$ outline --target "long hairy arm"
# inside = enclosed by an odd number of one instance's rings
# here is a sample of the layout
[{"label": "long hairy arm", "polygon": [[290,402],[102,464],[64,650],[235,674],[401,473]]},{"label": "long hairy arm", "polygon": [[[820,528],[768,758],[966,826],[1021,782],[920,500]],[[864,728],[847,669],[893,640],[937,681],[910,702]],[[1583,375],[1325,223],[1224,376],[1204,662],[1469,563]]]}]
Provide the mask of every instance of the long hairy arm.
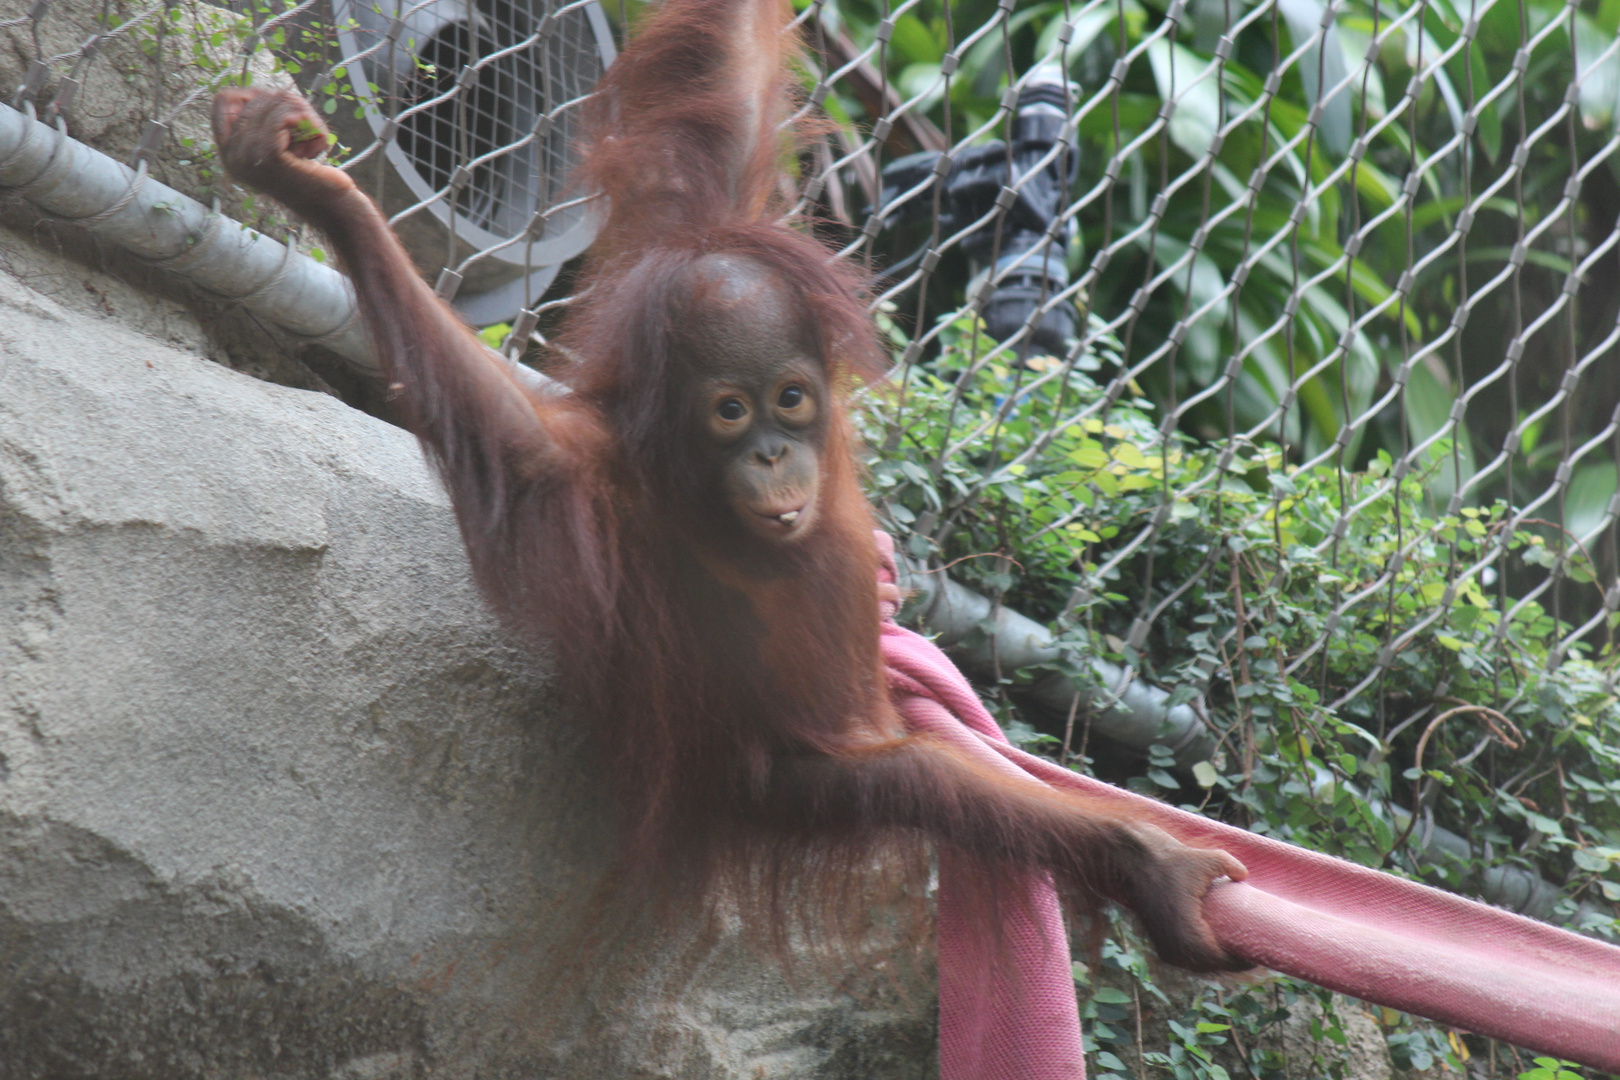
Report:
[{"label": "long hairy arm", "polygon": [[968,855],[987,877],[1016,868],[1046,870],[1071,898],[1094,902],[1099,898],[1118,902],[1137,915],[1161,959],[1195,971],[1243,970],[1251,964],[1225,951],[1202,915],[1202,900],[1212,883],[1224,875],[1238,881],[1248,875],[1241,862],[1222,850],[1192,848],[1106,802],[1052,788],[1027,778],[1003,775],[968,758],[948,743],[926,735],[908,735],[891,740],[854,743],[845,752],[789,755],[775,759],[765,810],[810,829],[897,828],[919,831]]},{"label": "long hairy arm", "polygon": [[378,208],[343,171],[318,161],[330,142],[316,112],[296,93],[232,89],[216,98],[212,123],[223,163],[234,178],[272,197],[325,234],[353,282],[359,307],[392,395],[400,402],[407,425],[422,439],[440,467],[465,522],[486,530],[500,521],[516,491],[534,480],[559,477],[572,464],[591,454],[601,437],[595,417],[577,402],[527,389],[507,366],[487,349],[420,277]]},{"label": "long hairy arm", "polygon": [[589,137],[584,149],[583,176],[607,196],[607,215],[597,245],[597,258],[610,258],[667,242],[672,233],[766,221],[781,178],[780,164],[793,136],[782,129],[794,103],[785,59],[798,48],[797,38],[785,30],[792,12],[785,0],[689,0],[652,7],[634,39],[607,73],[587,106]]}]

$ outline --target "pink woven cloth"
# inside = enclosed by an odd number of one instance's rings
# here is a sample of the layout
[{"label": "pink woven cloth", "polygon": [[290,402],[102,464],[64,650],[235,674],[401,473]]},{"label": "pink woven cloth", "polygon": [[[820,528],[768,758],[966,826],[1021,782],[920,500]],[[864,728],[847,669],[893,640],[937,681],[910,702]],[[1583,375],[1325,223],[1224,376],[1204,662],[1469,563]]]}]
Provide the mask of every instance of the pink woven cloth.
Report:
[{"label": "pink woven cloth", "polygon": [[[1225,848],[1247,866],[1248,881],[1218,883],[1205,901],[1205,913],[1223,946],[1255,963],[1359,998],[1611,1072],[1620,1072],[1620,948],[1370,869],[1282,843],[1141,797],[1017,750],[1008,743],[963,676],[937,646],[892,622],[898,605],[890,538],[879,533],[884,624],[881,638],[893,702],[909,727],[948,740],[984,763],[1095,797],[1110,798],[1192,846]],[[1030,898],[1026,914],[1002,930],[1017,977],[994,977],[983,928],[964,924],[953,910],[952,866],[942,858],[938,896],[941,1080],[1042,1080],[1085,1076],[1070,961],[1053,886],[1035,874],[1021,884]]]}]

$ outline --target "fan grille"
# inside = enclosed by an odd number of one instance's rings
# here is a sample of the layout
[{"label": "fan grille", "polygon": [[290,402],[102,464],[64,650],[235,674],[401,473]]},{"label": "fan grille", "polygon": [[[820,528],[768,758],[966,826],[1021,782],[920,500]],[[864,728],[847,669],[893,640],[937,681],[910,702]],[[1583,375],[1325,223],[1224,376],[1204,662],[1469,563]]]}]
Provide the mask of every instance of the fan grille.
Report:
[{"label": "fan grille", "polygon": [[[473,18],[447,22],[416,50],[417,65],[399,80],[395,114],[405,114],[399,124],[398,145],[429,190],[448,189],[459,165],[471,167],[466,185],[452,196],[456,216],[496,237],[513,237],[527,228],[535,211],[555,202],[568,181],[575,161],[571,152],[578,122],[578,108],[558,108],[587,94],[604,70],[596,38],[584,10],[579,7],[549,20],[541,31],[545,9],[502,2],[480,3]],[[552,236],[577,224],[584,212],[570,207],[547,221]],[[548,131],[536,138],[537,121],[547,113],[554,114]],[[460,94],[448,94],[465,80],[469,83]],[[409,110],[426,102],[435,102],[415,113]]]}]

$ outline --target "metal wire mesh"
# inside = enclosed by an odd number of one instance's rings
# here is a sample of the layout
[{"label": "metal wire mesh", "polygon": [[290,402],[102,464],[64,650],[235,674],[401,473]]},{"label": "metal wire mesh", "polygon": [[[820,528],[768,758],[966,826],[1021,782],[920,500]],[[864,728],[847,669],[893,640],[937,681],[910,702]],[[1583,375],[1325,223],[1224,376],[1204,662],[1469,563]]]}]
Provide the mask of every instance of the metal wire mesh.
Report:
[{"label": "metal wire mesh", "polygon": [[[1406,93],[1381,109],[1371,105],[1379,55],[1434,7],[1360,5],[1367,52],[1350,63],[1334,31],[1352,5],[1313,5],[1321,15],[1301,32],[1298,4],[1266,3],[1220,11],[1226,24],[1206,58],[1176,42],[1192,20],[1176,2],[1157,26],[1117,54],[1106,79],[1067,87],[1066,124],[1045,155],[1011,177],[986,213],[948,233],[936,228],[914,269],[885,282],[877,303],[924,294],[938,258],[991,232],[1003,244],[1021,189],[1073,147],[1089,123],[1103,124],[1114,154],[1082,181],[1037,241],[966,292],[968,300],[945,317],[920,317],[906,359],[920,359],[954,316],[982,316],[995,287],[1062,244],[1068,223],[1100,219],[1100,239],[1072,283],[1053,282],[1032,316],[994,348],[1025,351],[1044,314],[1104,292],[1106,273],[1133,249],[1149,248],[1133,287],[1106,290],[1124,303],[1089,308],[1092,315],[1059,363],[1022,378],[1024,393],[1063,377],[1099,341],[1124,342],[1101,396],[1050,423],[1050,432],[1103,415],[1137,380],[1162,371],[1165,445],[1205,403],[1230,394],[1256,356],[1268,349],[1286,353],[1269,408],[1226,409],[1228,447],[1208,472],[1165,494],[1169,505],[1219,481],[1238,444],[1270,441],[1301,469],[1353,466],[1355,445],[1382,410],[1405,403],[1415,372],[1439,361],[1457,373],[1442,422],[1408,434],[1385,481],[1345,508],[1308,555],[1326,555],[1356,516],[1448,440],[1456,475],[1441,504],[1448,514],[1508,482],[1529,434],[1551,415],[1563,420],[1558,469],[1513,512],[1513,526],[1566,503],[1575,471],[1592,465],[1601,496],[1577,533],[1561,531],[1550,571],[1514,600],[1517,607],[1557,592],[1568,552],[1605,550],[1609,583],[1558,641],[1557,654],[1611,621],[1620,593],[1614,582],[1614,494],[1615,412],[1578,408],[1583,392],[1614,404],[1614,328],[1556,333],[1559,317],[1570,318],[1594,269],[1614,260],[1615,232],[1577,218],[1584,180],[1608,167],[1617,143],[1611,133],[1574,160],[1550,207],[1525,194],[1528,163],[1542,143],[1565,136],[1573,153],[1583,86],[1616,52],[1612,38],[1584,62],[1553,113],[1527,116],[1523,88],[1530,54],[1577,14],[1573,3],[1522,38],[1511,73],[1493,84],[1442,87],[1454,134],[1423,159],[1409,158],[1401,183],[1368,160],[1379,136],[1409,121],[1455,57],[1467,57],[1489,4],[1465,10],[1456,39],[1442,50],[1419,33]],[[1247,279],[1275,260],[1287,285],[1271,321],[1238,326],[1212,377],[1183,381],[1175,370],[1188,337],[1213,322],[1231,322]],[[1386,223],[1412,221],[1452,201],[1447,230],[1425,249],[1414,249],[1392,288],[1362,288],[1357,252]],[[1053,47],[1002,93],[999,109],[948,146],[940,164],[1013,125],[1019,94],[1048,65],[1072,71],[1072,30],[1120,6],[1101,0],[1068,10]],[[1465,269],[1449,323],[1430,333],[1376,343],[1366,339],[1379,322],[1406,314],[1425,273],[1447,258]],[[1273,36],[1278,54],[1259,91],[1245,96],[1222,71],[1243,29],[1282,18],[1295,36]],[[1487,106],[1517,97],[1521,135],[1487,185],[1472,189],[1480,151],[1471,139]],[[1380,662],[1443,619],[1459,588],[1507,556],[1505,542],[1457,565],[1445,598],[1390,631]],[[1513,329],[1487,363],[1461,363],[1460,342],[1471,313],[1502,302],[1513,305]],[[1470,407],[1497,383],[1517,391],[1513,420],[1494,446],[1473,454]],[[1517,236],[1510,250],[1471,260],[1467,244],[1478,215],[1507,193]],[[1158,113],[1134,131],[1121,121],[1121,98],[1135,66],[1149,66],[1163,97]],[[1307,221],[1342,190],[1366,191],[1373,171],[1383,199],[1348,199],[1336,212],[1335,249],[1305,252]],[[1400,563],[1422,540],[1413,535],[1378,579],[1342,591],[1327,626],[1397,587]],[[1302,309],[1314,296],[1340,299],[1335,338],[1306,353],[1296,341]],[[1017,13],[1006,4],[941,57],[939,81],[988,37],[1007,37]],[[1554,254],[1563,287],[1541,304],[1524,295],[1524,273],[1537,253]],[[945,443],[954,454],[1018,413],[1011,394],[1002,409],[962,420]],[[1269,118],[1291,73],[1301,75],[1306,119],[1287,138]],[[1096,567],[1102,576],[1151,544],[1168,519],[1157,514]],[[1284,219],[1261,220],[1260,192],[1286,169],[1294,204]],[[816,174],[809,189],[838,182],[857,160],[881,154],[880,138],[870,138]],[[1332,420],[1303,433],[1297,417],[1332,370]],[[811,100],[887,47],[882,30],[816,86]],[[1244,179],[1223,165],[1222,148],[1245,136],[1259,142],[1254,171]],[[1222,241],[1237,247],[1231,270],[1199,289],[1203,251]],[[1530,393],[1523,372],[1532,353],[1561,370],[1549,393]],[[982,475],[963,503],[1036,457],[1038,442]],[[1149,579],[1134,582],[1144,607],[1131,635],[1140,638],[1153,620],[1151,599],[1179,584]],[[1159,175],[1145,213],[1140,192],[1142,152],[1157,142]],[[885,213],[939,191],[939,168],[883,206]],[[1180,214],[1197,222],[1185,244],[1165,244],[1166,222]],[[862,257],[880,231],[874,214],[843,252]],[[929,96],[925,88],[877,121],[884,131]],[[1290,658],[1290,671],[1309,664],[1321,641]],[[1359,695],[1378,677],[1376,667],[1342,696]],[[1174,320],[1144,333],[1148,311]],[[1353,358],[1388,371],[1347,371]],[[889,10],[889,24],[912,4]]]},{"label": "metal wire mesh", "polygon": [[11,101],[117,158],[147,163],[156,177],[185,192],[205,197],[220,192],[207,129],[207,104],[222,85],[245,80],[294,84],[322,105],[343,142],[338,159],[385,205],[422,267],[446,266],[440,292],[449,297],[465,284],[470,318],[488,322],[535,301],[562,263],[583,249],[591,237],[583,199],[564,197],[572,166],[578,107],[614,55],[611,32],[594,3],[395,0],[370,5],[345,0],[245,1],[225,7],[173,1],[137,5],[40,1],[0,11],[0,33],[26,62],[13,73]]},{"label": "metal wire mesh", "polygon": [[[1223,446],[1201,471],[1163,480],[1161,510],[1130,526],[1080,578],[1079,593],[1131,566],[1129,643],[1140,649],[1160,615],[1192,582],[1156,573],[1150,553],[1181,507],[1205,508],[1247,446],[1271,445],[1275,468],[1364,470],[1375,433],[1390,466],[1290,558],[1328,563],[1360,514],[1422,470],[1434,513],[1407,525],[1380,575],[1337,585],[1319,636],[1287,656],[1287,673],[1304,672],[1348,619],[1381,615],[1381,648],[1358,680],[1328,687],[1335,708],[1368,691],[1409,643],[1440,631],[1472,582],[1500,586],[1508,617],[1540,602],[1558,619],[1553,665],[1580,642],[1606,647],[1620,596],[1614,577],[1616,425],[1615,303],[1589,283],[1610,280],[1617,237],[1607,192],[1613,157],[1614,36],[1588,23],[1578,6],[1300,3],[1175,3],[1129,32],[1125,4],[1099,0],[1056,8],[1020,75],[1013,64],[1021,10],[1008,3],[946,45],[929,81],[889,84],[891,38],[916,3],[885,5],[865,47],[854,49],[827,6],[811,5],[802,18],[829,70],[811,88],[812,105],[859,81],[845,99],[884,101],[864,139],[847,138],[811,176],[803,206],[843,217],[850,228],[843,255],[893,266],[881,242],[889,219],[922,202],[933,224],[912,258],[880,280],[875,306],[896,305],[913,318],[905,365],[926,361],[962,318],[984,322],[1003,288],[1041,282],[1029,316],[956,369],[943,457],[978,453],[978,466],[942,512],[906,523],[946,553],[960,511],[1036,462],[1058,433],[1097,420],[1150,379],[1166,458],[1192,430]],[[1436,537],[1450,534],[1462,509],[1498,497],[1509,501],[1506,524],[1469,556],[1453,551],[1444,589],[1401,618],[1386,600],[1404,589],[1402,565]],[[944,119],[910,141],[944,152],[863,219],[847,209],[873,190],[892,136],[934,96]],[[1027,404],[1044,385],[1062,383],[1078,366],[1093,366],[1101,394],[1040,419],[1044,431],[1016,453],[983,452],[998,431],[1031,417]],[[1009,166],[994,199],[966,200],[973,213],[940,214],[962,165],[987,138],[1004,138]],[[993,109],[953,116],[952,73],[989,48],[1009,58]],[[1034,89],[1058,71],[1063,122],[1033,159],[1020,161],[1016,127]],[[1076,153],[1094,155],[1036,235],[1017,209],[1043,175]],[[1534,521],[1550,521],[1542,573],[1507,572],[1511,538]],[[1048,317],[1078,304],[1085,319],[1053,362],[1029,364]],[[1014,370],[995,409],[961,409],[973,373],[997,362]],[[968,248],[974,277],[943,304],[930,286],[943,261]],[[1506,74],[1490,80],[1476,40],[1484,28],[1516,38]],[[1532,57],[1543,75],[1563,72],[1547,113],[1534,111]],[[1410,78],[1399,97],[1384,88],[1389,52],[1399,51]],[[1394,274],[1366,258],[1377,243],[1405,250]],[[1046,531],[1095,515],[1077,491],[1063,514]],[[1239,47],[1272,49],[1251,71],[1233,72]],[[1045,258],[1073,250],[1074,275],[1041,272]],[[1291,498],[1284,482],[1256,512],[1278,518]],[[1483,214],[1499,217],[1489,247],[1470,241]],[[1471,319],[1487,310],[1499,334],[1464,336]],[[1261,303],[1243,303],[1263,274]]]},{"label": "metal wire mesh", "polygon": [[[1070,544],[1063,598],[1006,593],[1049,622],[1078,619],[1103,592],[1129,619],[1113,627],[1122,651],[1144,655],[1167,612],[1226,572],[1221,551],[1186,564],[1161,553],[1187,519],[1239,515],[1271,532],[1282,561],[1323,570],[1321,625],[1281,660],[1289,676],[1325,670],[1324,650],[1351,632],[1377,640],[1361,671],[1317,678],[1331,708],[1367,698],[1410,645],[1453,634],[1458,613],[1486,598],[1497,607],[1496,646],[1533,610],[1549,612],[1550,667],[1582,649],[1601,662],[1613,692],[1620,413],[1616,117],[1620,54],[1613,30],[1573,1],[1219,0],[957,3],[815,0],[796,20],[810,47],[803,109],[828,115],[830,131],[802,160],[798,213],[872,271],[872,308],[896,336],[895,392],[872,430],[890,452],[927,426],[933,459],[874,471],[877,504],[916,555],[944,562],[983,552],[962,530],[1039,473],[1042,505],[994,550],[1010,558],[1035,536]],[[3,0],[0,27],[18,64],[12,101],[123,157],[165,163],[171,183],[199,193],[215,190],[199,111],[220,84],[244,77],[293,79],[339,123],[345,167],[379,197],[443,296],[500,295],[479,321],[509,323],[508,348],[521,349],[568,298],[544,291],[556,269],[589,241],[588,194],[568,187],[579,105],[614,52],[607,21],[587,0],[241,3]],[[1394,513],[1387,559],[1372,575],[1334,575],[1346,538],[1418,477],[1424,513]],[[1342,498],[1330,518],[1285,535],[1296,476],[1334,472]],[[1127,475],[1150,479],[1157,503],[1099,533],[1099,496]],[[1154,413],[1153,430],[1119,435],[1116,410],[1134,401]],[[1443,589],[1413,592],[1411,562],[1444,560]],[[1505,509],[1465,542],[1470,510],[1500,501]],[[1056,449],[1080,463],[1078,477],[1044,468]],[[1259,496],[1241,506],[1224,495],[1239,482]],[[1002,392],[974,397],[992,375]]]},{"label": "metal wire mesh", "polygon": [[[808,0],[796,20],[807,46],[803,110],[824,134],[799,157],[791,215],[869,271],[871,308],[895,353],[890,385],[861,399],[873,503],[905,553],[985,594],[957,604],[979,627],[950,633],[987,693],[1054,734],[1048,750],[1153,790],[1308,846],[1414,874],[1612,938],[1620,929],[1620,655],[1620,359],[1620,6],[1539,0]],[[508,354],[538,356],[571,287],[558,270],[590,242],[590,194],[569,184],[580,110],[638,0],[610,0],[607,15],[589,0],[236,0],[227,8],[189,0],[0,0],[0,68],[14,105],[141,169],[119,201],[75,219],[87,225],[120,213],[148,175],[266,226],[214,172],[205,111],[215,89],[242,78],[295,84],[324,110],[342,140],[336,158],[384,208],[421,270]],[[296,332],[330,344],[354,327],[323,311]],[[194,257],[179,241],[144,257],[172,268]],[[221,290],[244,300],[281,281],[286,259],[260,285]],[[1100,1022],[1091,1030],[1100,1050],[1122,1050]]]}]

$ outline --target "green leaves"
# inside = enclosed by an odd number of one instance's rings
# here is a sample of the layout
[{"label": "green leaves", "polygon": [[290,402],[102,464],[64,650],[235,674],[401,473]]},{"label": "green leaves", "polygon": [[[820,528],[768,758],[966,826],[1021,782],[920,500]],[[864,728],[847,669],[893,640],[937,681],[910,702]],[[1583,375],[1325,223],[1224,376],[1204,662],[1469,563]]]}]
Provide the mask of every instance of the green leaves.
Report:
[{"label": "green leaves", "polygon": [[[1443,438],[1434,443],[1427,468],[1394,480],[1390,455],[1380,452],[1363,472],[1289,466],[1274,447],[1233,446],[1222,484],[1207,483],[1220,449],[1161,434],[1150,402],[1129,395],[1105,410],[1102,388],[1084,371],[1044,357],[1016,369],[966,320],[942,327],[940,356],[910,371],[895,395],[869,397],[865,422],[874,453],[870,475],[877,503],[910,552],[952,564],[952,572],[1018,611],[1046,619],[1079,653],[1123,659],[1184,703],[1196,697],[1227,750],[1183,774],[1162,746],[1140,767],[1142,787],[1167,799],[1203,798],[1272,835],[1387,869],[1418,869],[1389,822],[1389,805],[1405,806],[1422,790],[1436,822],[1461,835],[1493,837],[1496,863],[1533,847],[1539,873],[1601,898],[1620,888],[1620,702],[1604,684],[1616,658],[1552,653],[1565,628],[1538,602],[1502,598],[1472,563],[1506,543],[1515,566],[1577,568],[1577,548],[1540,525],[1506,536],[1514,515],[1505,501],[1437,515],[1430,495],[1456,462],[1471,460]],[[1599,523],[1614,492],[1612,474],[1596,462],[1574,474],[1567,502]],[[1424,733],[1427,721],[1460,703],[1493,705],[1524,732],[1520,742],[1471,711]],[[1434,396],[1428,414],[1438,422],[1451,411],[1445,385],[1421,363],[1407,385]],[[1145,596],[1163,596],[1176,589],[1141,647],[1126,645]],[[1492,863],[1481,855],[1449,870],[1464,888]],[[1115,343],[1100,333],[1090,366],[1112,365]],[[1034,731],[1062,735],[1042,716],[1020,716]],[[1387,667],[1370,689],[1365,682],[1387,653]],[[1173,1070],[1189,1066],[1195,1055],[1165,1062]],[[1420,767],[1413,756],[1420,733],[1426,742]]]},{"label": "green leaves", "polygon": [[[1620,899],[1620,704],[1612,688],[1620,615],[1602,609],[1617,483],[1606,399],[1588,407],[1613,315],[1590,283],[1607,220],[1612,132],[1620,122],[1620,1],[1492,3],[1281,0],[1274,13],[1220,3],[964,3],[906,8],[886,45],[890,76],[908,93],[941,83],[920,105],[957,138],[1006,138],[1004,96],[1018,73],[1058,60],[1071,72],[1078,171],[1070,197],[1070,265],[1086,341],[1071,364],[1001,352],[960,303],[969,270],[948,251],[916,306],[921,357],[893,396],[868,400],[873,498],[906,547],[1051,628],[1070,649],[1064,672],[1104,655],[1199,711],[1219,748],[1187,769],[1159,746],[1143,761],[1110,759],[1138,789],[1321,851],[1476,892],[1496,867],[1524,868],[1565,889],[1556,917],[1620,938],[1609,904]],[[1105,944],[1090,1011],[1099,1074],[1209,1079],[1277,1070],[1254,1038],[1298,1006],[1327,1044],[1346,1038],[1327,1001],[1300,995],[1202,997],[1139,1047],[1132,1010],[1160,992],[1134,944],[1117,927]],[[1399,1068],[1477,1067],[1461,1037],[1388,1014],[1381,1021]],[[1026,671],[991,689],[1006,717],[1057,738],[1062,720],[1018,708]],[[1438,866],[1408,816],[1413,809],[1474,846]],[[846,27],[877,26],[879,7],[838,0]],[[1577,84],[1579,123],[1554,120]],[[938,73],[945,57],[960,58],[947,94]]]},{"label": "green leaves", "polygon": [[511,324],[499,323],[481,329],[478,333],[479,339],[487,346],[492,349],[499,350],[512,330]]},{"label": "green leaves", "polygon": [[1573,14],[1574,30],[1575,69],[1579,79],[1578,96],[1582,120],[1590,128],[1609,128],[1615,124],[1617,106],[1620,106],[1620,49],[1616,48],[1615,32],[1612,27],[1606,29],[1588,14],[1578,11]]},{"label": "green leaves", "polygon": [[1330,20],[1324,30],[1323,21],[1327,6],[1319,0],[1278,0],[1278,8],[1286,23],[1295,49],[1305,49],[1297,67],[1304,86],[1307,106],[1313,108],[1320,104],[1323,110],[1319,131],[1324,147],[1334,154],[1341,154],[1349,147],[1351,136],[1351,92],[1344,50],[1339,38],[1336,25]]},{"label": "green leaves", "polygon": [[1200,57],[1187,48],[1161,37],[1149,42],[1147,52],[1160,98],[1175,105],[1169,124],[1170,138],[1189,156],[1200,157],[1207,153],[1221,124],[1218,74],[1212,61]]}]

